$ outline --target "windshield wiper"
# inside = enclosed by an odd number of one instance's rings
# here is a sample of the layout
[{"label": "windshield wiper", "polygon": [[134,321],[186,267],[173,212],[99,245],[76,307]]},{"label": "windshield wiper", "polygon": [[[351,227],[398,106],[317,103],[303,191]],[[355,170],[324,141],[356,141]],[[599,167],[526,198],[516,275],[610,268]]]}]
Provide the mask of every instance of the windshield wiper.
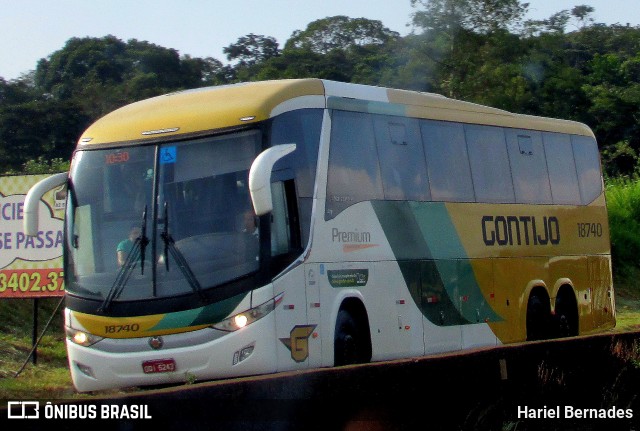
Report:
[{"label": "windshield wiper", "polygon": [[161,236],[164,243],[164,256],[166,271],[169,271],[169,263],[168,254],[170,253],[173,258],[176,262],[180,270],[194,292],[198,294],[201,300],[205,302],[205,298],[202,292],[202,287],[190,267],[184,256],[176,246],[175,241],[169,233],[168,204],[166,201],[164,204],[164,227]]},{"label": "windshield wiper", "polygon": [[173,239],[169,236],[168,227],[169,224],[168,219],[168,205],[166,201],[164,204],[164,226],[162,234],[161,232],[161,237],[164,243],[164,258],[166,270],[168,273],[169,269],[169,261],[168,257],[169,243],[173,243]]},{"label": "windshield wiper", "polygon": [[137,239],[139,239],[140,251],[140,255],[141,275],[144,275],[144,270],[145,252],[146,248],[149,243],[149,239],[146,235],[147,215],[147,206],[145,205],[141,230],[141,236]]},{"label": "windshield wiper", "polygon": [[119,271],[113,284],[103,302],[98,309],[99,313],[107,310],[113,300],[119,297],[131,276],[139,258],[141,263],[141,274],[144,275],[144,260],[146,247],[149,242],[146,233],[147,206],[145,204],[141,229],[141,235],[135,239],[132,247]]}]

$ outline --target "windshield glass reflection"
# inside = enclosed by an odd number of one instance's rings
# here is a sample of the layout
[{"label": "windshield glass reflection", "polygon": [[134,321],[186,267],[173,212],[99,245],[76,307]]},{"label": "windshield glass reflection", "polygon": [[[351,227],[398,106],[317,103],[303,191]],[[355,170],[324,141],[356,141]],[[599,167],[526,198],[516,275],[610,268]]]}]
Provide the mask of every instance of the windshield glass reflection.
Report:
[{"label": "windshield glass reflection", "polygon": [[125,300],[184,295],[208,289],[257,271],[259,264],[259,235],[248,192],[248,170],[257,153],[260,138],[258,130],[161,146],[79,152],[75,157],[71,173],[70,199],[67,208],[67,260],[68,282],[67,290],[78,295],[114,300]]}]

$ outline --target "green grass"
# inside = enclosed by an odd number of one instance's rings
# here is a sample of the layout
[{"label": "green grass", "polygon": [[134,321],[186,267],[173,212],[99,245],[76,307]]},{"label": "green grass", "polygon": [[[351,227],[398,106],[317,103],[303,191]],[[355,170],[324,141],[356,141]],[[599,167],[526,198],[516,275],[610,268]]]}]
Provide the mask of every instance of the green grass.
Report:
[{"label": "green grass", "polygon": [[[5,404],[1,401],[22,400],[44,400],[86,398],[96,395],[115,395],[131,391],[133,389],[123,390],[114,390],[83,394],[77,393],[73,387],[67,361],[64,336],[60,328],[51,327],[46,331],[37,348],[37,360],[35,366],[29,357],[32,347],[32,339],[29,326],[30,320],[23,322],[21,328],[13,333],[4,333],[0,334],[0,405]],[[31,308],[28,300],[16,308],[23,312],[25,308]],[[45,329],[41,326],[40,331]]]},{"label": "green grass", "polygon": [[606,189],[607,208],[609,217],[613,272],[617,317],[616,329],[622,331],[636,330],[640,329],[640,286],[638,282],[640,275],[640,181],[620,178],[607,180]]},{"label": "green grass", "polygon": [[[33,301],[22,299],[0,299],[0,406],[5,405],[5,401],[20,400],[39,400],[72,399],[123,394],[136,389],[112,390],[81,394],[77,393],[73,386],[68,366],[64,337],[62,307],[55,311],[61,298],[38,299],[38,338],[42,335],[37,351],[37,360],[35,366],[28,357],[32,349],[33,309]],[[51,325],[45,329],[45,325],[51,318]]]},{"label": "green grass", "polygon": [[[34,367],[31,361],[27,359],[32,348],[32,337],[13,334],[0,334],[0,399],[5,400],[36,399],[40,398],[47,399],[68,398],[74,394],[68,369],[64,340],[61,334],[45,335],[42,339],[37,350],[37,363]],[[21,373],[16,375],[24,367]]]},{"label": "green grass", "polygon": [[617,282],[632,290],[640,290],[635,282],[640,271],[640,263],[638,259],[640,255],[640,181],[633,181],[626,179],[613,179],[607,181],[606,190],[607,207],[609,219],[614,278]]},{"label": "green grass", "polygon": [[635,289],[631,289],[622,287],[615,291],[616,311],[616,331],[635,331],[640,330],[640,296]]}]

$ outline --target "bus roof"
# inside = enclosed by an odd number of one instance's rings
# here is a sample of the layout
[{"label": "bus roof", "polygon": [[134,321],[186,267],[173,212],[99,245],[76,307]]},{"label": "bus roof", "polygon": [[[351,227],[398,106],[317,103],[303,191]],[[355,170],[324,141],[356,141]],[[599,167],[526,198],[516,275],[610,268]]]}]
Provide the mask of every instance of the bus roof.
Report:
[{"label": "bus roof", "polygon": [[95,122],[83,133],[78,143],[79,147],[119,143],[137,144],[167,139],[182,139],[240,127],[267,119],[287,110],[308,107],[321,107],[449,121],[594,136],[592,132],[585,124],[570,121],[516,114],[498,109],[452,99],[436,94],[330,81],[311,78],[307,79],[264,81],[202,88],[171,93],[130,104],[111,112]]}]

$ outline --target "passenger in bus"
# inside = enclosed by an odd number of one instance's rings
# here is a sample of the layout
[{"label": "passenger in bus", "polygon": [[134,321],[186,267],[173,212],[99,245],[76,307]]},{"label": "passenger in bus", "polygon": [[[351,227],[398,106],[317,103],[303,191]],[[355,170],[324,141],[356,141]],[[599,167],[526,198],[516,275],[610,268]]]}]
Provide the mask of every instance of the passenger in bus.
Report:
[{"label": "passenger in bus", "polygon": [[247,210],[241,214],[241,232],[246,233],[250,233],[255,236],[258,236],[258,231],[255,214],[252,210]]},{"label": "passenger in bus", "polygon": [[237,242],[237,256],[239,260],[238,263],[254,262],[259,259],[259,235],[256,217],[251,208],[241,213],[240,229],[238,229],[243,239]]}]

